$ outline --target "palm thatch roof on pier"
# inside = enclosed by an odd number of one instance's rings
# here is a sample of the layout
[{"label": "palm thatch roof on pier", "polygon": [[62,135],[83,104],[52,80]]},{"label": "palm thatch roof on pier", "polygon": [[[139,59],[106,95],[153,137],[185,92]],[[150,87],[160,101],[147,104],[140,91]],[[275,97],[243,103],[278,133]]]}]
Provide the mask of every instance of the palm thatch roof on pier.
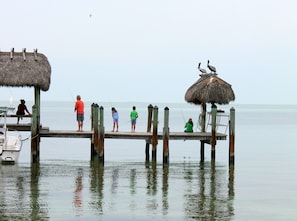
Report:
[{"label": "palm thatch roof on pier", "polygon": [[213,103],[222,104],[227,104],[231,101],[235,100],[235,95],[230,84],[218,77],[216,73],[207,73],[205,74],[201,74],[199,79],[188,89],[185,95],[185,100],[190,103],[199,104]]},{"label": "palm thatch roof on pier", "polygon": [[44,91],[48,90],[50,85],[51,67],[46,56],[40,53],[37,53],[37,49],[32,52],[27,52],[24,48],[22,52],[14,52],[14,48],[9,52],[0,52],[0,86],[15,87],[37,87]]}]

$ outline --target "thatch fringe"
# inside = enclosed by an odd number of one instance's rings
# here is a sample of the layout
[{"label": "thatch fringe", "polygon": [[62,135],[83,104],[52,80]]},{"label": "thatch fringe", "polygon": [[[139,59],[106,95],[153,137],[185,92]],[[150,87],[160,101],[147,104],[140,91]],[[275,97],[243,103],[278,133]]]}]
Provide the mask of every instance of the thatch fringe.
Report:
[{"label": "thatch fringe", "polygon": [[50,83],[51,71],[51,67],[46,56],[36,51],[33,53],[28,53],[24,48],[22,52],[14,52],[14,49],[10,52],[0,52],[0,86],[23,87],[39,87],[41,90],[46,91],[49,89]]}]

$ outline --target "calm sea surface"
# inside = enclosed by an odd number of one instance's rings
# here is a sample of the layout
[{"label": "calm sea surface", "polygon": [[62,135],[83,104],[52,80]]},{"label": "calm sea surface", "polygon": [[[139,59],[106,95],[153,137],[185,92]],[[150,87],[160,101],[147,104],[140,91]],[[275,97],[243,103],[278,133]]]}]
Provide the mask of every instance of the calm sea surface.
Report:
[{"label": "calm sea surface", "polygon": [[[253,220],[287,220],[297,220],[297,145],[295,139],[297,135],[297,106],[273,105],[233,105],[217,107],[228,112],[232,106],[236,111],[235,142],[235,168],[228,168],[228,141],[217,141],[216,162],[211,161],[209,144],[205,146],[205,163],[200,163],[200,141],[169,141],[170,162],[167,168],[162,165],[162,141],[158,142],[157,163],[145,162],[145,142],[140,140],[115,140],[105,139],[105,166],[90,161],[90,140],[75,138],[41,138],[40,164],[30,164],[30,133],[23,132],[21,138],[25,139],[18,163],[14,165],[0,165],[0,220],[109,220],[235,220],[246,221]],[[77,126],[72,102],[48,102],[41,104],[41,124],[52,129],[63,129],[76,130]],[[130,131],[129,115],[132,105],[136,105],[139,115],[136,131],[146,131],[148,103],[97,103],[104,108],[104,123],[106,132],[112,130],[111,106],[118,108],[120,131]],[[197,125],[200,107],[186,103],[178,104],[156,104],[159,108],[159,131],[162,131],[164,108],[169,106],[169,119],[170,131],[182,131],[185,121],[191,116],[194,121],[194,128],[198,130]],[[86,109],[84,130],[90,130],[90,103],[85,103]],[[28,118],[21,122],[29,122]],[[29,101],[28,106],[32,106]]]}]

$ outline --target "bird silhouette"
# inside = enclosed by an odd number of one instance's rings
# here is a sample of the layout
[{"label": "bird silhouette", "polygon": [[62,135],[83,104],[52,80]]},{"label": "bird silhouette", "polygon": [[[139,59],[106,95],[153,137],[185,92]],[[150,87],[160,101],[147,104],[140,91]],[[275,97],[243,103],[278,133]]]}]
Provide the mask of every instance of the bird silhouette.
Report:
[{"label": "bird silhouette", "polygon": [[199,62],[198,67],[198,68],[201,72],[206,74],[207,72],[205,69],[201,68],[200,69],[201,62]]},{"label": "bird silhouette", "polygon": [[12,48],[10,54],[10,59],[12,60],[14,56],[14,48]]},{"label": "bird silhouette", "polygon": [[210,70],[210,71],[215,73],[216,72],[216,68],[214,66],[210,65],[209,64],[209,59],[207,65],[207,66]]}]

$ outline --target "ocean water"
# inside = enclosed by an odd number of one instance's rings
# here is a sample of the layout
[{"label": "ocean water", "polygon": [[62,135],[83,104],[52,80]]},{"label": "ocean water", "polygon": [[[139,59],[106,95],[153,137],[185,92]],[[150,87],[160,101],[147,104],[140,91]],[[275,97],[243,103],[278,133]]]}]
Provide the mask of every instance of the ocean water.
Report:
[{"label": "ocean water", "polygon": [[[297,172],[297,147],[295,139],[297,132],[297,106],[283,105],[231,105],[217,107],[228,112],[231,107],[235,107],[235,167],[228,166],[228,140],[217,142],[215,161],[211,161],[209,144],[205,149],[205,162],[200,162],[200,141],[169,141],[170,157],[168,166],[162,165],[162,141],[157,145],[157,162],[145,162],[145,142],[140,140],[117,140],[105,139],[105,162],[103,166],[96,161],[90,161],[90,140],[75,138],[41,138],[40,149],[40,164],[30,164],[30,133],[22,132],[24,141],[18,164],[12,165],[0,165],[0,220],[199,220],[297,220]],[[76,130],[77,126],[72,102],[43,102],[41,106],[41,124],[52,129],[63,129]],[[111,107],[115,106],[118,110],[120,118],[119,125],[121,131],[130,131],[129,113],[133,105],[136,105],[139,115],[136,131],[146,131],[148,103],[99,103],[104,109],[104,124],[107,131],[112,129]],[[162,132],[164,108],[169,106],[169,119],[170,131],[182,131],[185,121],[191,116],[194,121],[194,128],[198,130],[197,123],[201,107],[185,103],[177,104],[158,103],[153,105],[159,107],[159,121],[158,130]],[[85,102],[86,109],[84,129],[90,130],[90,103]],[[28,118],[21,122],[29,122]],[[33,105],[27,102],[28,106]]]}]

